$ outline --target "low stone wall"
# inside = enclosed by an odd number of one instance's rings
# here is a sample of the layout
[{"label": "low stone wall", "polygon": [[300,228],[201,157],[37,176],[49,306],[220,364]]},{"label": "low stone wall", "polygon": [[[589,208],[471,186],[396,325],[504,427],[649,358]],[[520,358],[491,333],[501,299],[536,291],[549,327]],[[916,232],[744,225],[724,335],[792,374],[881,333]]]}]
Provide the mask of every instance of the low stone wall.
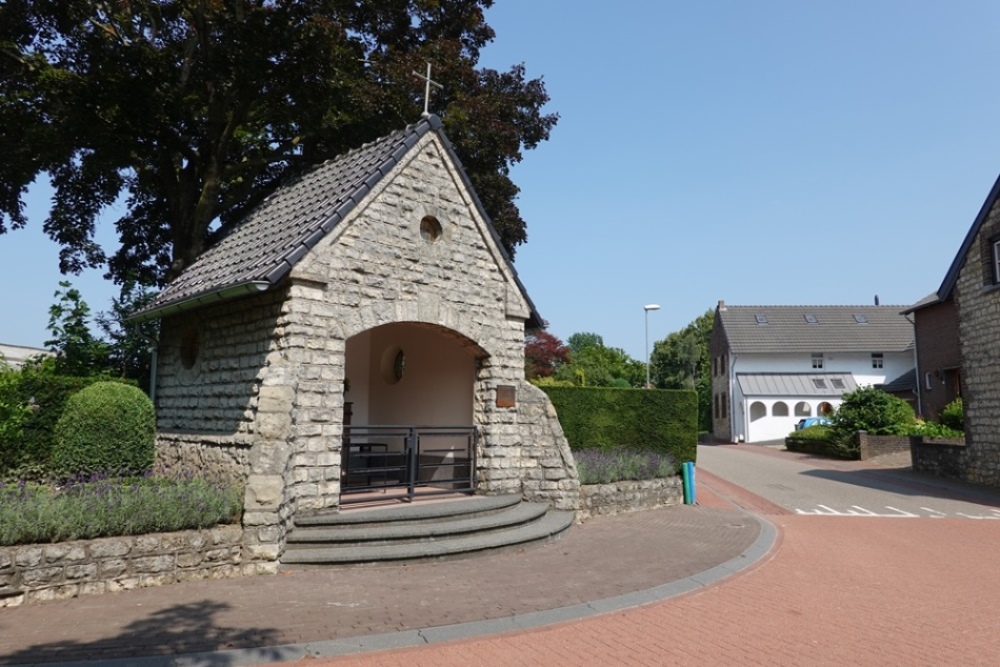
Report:
[{"label": "low stone wall", "polygon": [[0,547],[0,607],[5,607],[209,578],[216,579],[256,573],[261,564],[243,563],[242,545],[243,531],[239,525],[224,525],[208,529],[31,545]]},{"label": "low stone wall", "polygon": [[873,435],[869,434],[865,431],[857,431],[856,440],[859,448],[861,461],[884,455],[905,452],[910,452],[911,436]]},{"label": "low stone wall", "polygon": [[580,485],[580,508],[577,515],[578,520],[582,521],[593,516],[604,516],[683,503],[683,483],[681,477],[675,476],[670,478],[636,481],[623,481],[606,484]]},{"label": "low stone wall", "polygon": [[911,440],[911,451],[912,463],[914,471],[932,474],[940,477],[961,480],[966,480],[966,473],[968,466],[966,461],[967,447],[964,439],[942,439],[930,440],[914,436]]}]

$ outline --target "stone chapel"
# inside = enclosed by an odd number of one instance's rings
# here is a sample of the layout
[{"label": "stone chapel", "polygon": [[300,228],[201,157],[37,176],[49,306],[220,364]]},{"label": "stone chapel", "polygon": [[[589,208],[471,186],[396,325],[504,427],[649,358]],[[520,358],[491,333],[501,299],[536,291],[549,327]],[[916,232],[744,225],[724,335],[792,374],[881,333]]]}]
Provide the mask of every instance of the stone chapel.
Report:
[{"label": "stone chapel", "polygon": [[322,164],[278,188],[168,286],[136,319],[161,319],[155,382],[159,462],[225,474],[245,484],[244,560],[258,562],[262,571],[276,566],[295,516],[343,507],[356,495],[371,491],[514,494],[566,511],[579,508],[579,484],[572,456],[548,397],[524,379],[524,333],[543,324],[436,117],[429,118]]}]

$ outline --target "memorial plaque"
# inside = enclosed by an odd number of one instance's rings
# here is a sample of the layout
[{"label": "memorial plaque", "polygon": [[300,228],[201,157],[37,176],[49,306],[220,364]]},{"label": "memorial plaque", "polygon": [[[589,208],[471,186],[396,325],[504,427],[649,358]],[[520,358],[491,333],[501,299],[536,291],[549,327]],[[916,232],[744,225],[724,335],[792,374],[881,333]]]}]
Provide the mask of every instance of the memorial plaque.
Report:
[{"label": "memorial plaque", "polygon": [[510,385],[499,385],[497,388],[496,407],[516,407],[516,398],[515,387]]}]

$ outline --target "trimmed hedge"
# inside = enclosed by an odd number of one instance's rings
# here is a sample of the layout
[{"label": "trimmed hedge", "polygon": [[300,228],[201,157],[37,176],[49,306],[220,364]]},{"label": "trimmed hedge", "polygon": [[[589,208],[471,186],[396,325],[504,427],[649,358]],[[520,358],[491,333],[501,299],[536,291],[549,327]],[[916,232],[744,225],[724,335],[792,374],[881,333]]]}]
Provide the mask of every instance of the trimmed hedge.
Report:
[{"label": "trimmed hedge", "polygon": [[556,387],[542,386],[541,388],[549,397],[557,411],[559,420],[571,448],[575,450],[632,448],[670,454],[679,463],[696,460],[698,429],[698,397],[694,390],[657,390],[592,387]]},{"label": "trimmed hedge", "polygon": [[25,420],[20,437],[0,441],[0,475],[15,470],[28,468],[47,472],[51,456],[54,428],[63,411],[66,402],[72,394],[102,379],[101,377],[75,377],[54,375],[50,372],[34,370],[24,370],[17,372],[11,372],[16,381],[2,385],[8,394],[0,397],[0,401],[30,406],[30,411]]},{"label": "trimmed hedge", "polygon": [[54,471],[64,476],[88,475],[96,473],[141,474],[152,468],[155,455],[155,410],[149,397],[136,387],[116,382],[97,382],[70,397],[55,428],[55,443],[52,453],[51,465]]}]

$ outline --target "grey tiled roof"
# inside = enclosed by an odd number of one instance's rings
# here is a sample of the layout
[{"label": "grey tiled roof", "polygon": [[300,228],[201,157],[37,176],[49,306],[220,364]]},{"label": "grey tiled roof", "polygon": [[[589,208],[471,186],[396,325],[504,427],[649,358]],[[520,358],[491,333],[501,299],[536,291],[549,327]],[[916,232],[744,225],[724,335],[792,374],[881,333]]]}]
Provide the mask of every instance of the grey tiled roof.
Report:
[{"label": "grey tiled roof", "polygon": [[857,389],[857,385],[851,373],[737,373],[737,380],[744,396],[798,396],[837,397]]},{"label": "grey tiled roof", "polygon": [[[900,313],[904,306],[727,306],[717,312],[732,353],[839,352],[898,352],[913,348],[914,337],[912,324]],[[866,323],[859,323],[854,315],[862,316]],[[816,323],[810,323],[806,316],[815,317]],[[764,319],[764,323],[758,323],[758,315]]]},{"label": "grey tiled roof", "polygon": [[911,369],[898,377],[879,387],[884,392],[891,393],[917,392],[917,382],[916,369]]},{"label": "grey tiled roof", "polygon": [[441,127],[441,120],[433,115],[415,124],[324,163],[282,185],[170,283],[135,319],[150,319],[198,305],[268,289],[280,283],[299,260],[337,225],[403,158],[427,132],[437,132],[473,197],[530,308],[531,316],[525,326],[538,327],[542,321],[519,279],[461,165]]},{"label": "grey tiled roof", "polygon": [[903,314],[908,314],[913,312],[941,302],[942,300],[936,291],[924,297],[914,304],[903,310]]}]

